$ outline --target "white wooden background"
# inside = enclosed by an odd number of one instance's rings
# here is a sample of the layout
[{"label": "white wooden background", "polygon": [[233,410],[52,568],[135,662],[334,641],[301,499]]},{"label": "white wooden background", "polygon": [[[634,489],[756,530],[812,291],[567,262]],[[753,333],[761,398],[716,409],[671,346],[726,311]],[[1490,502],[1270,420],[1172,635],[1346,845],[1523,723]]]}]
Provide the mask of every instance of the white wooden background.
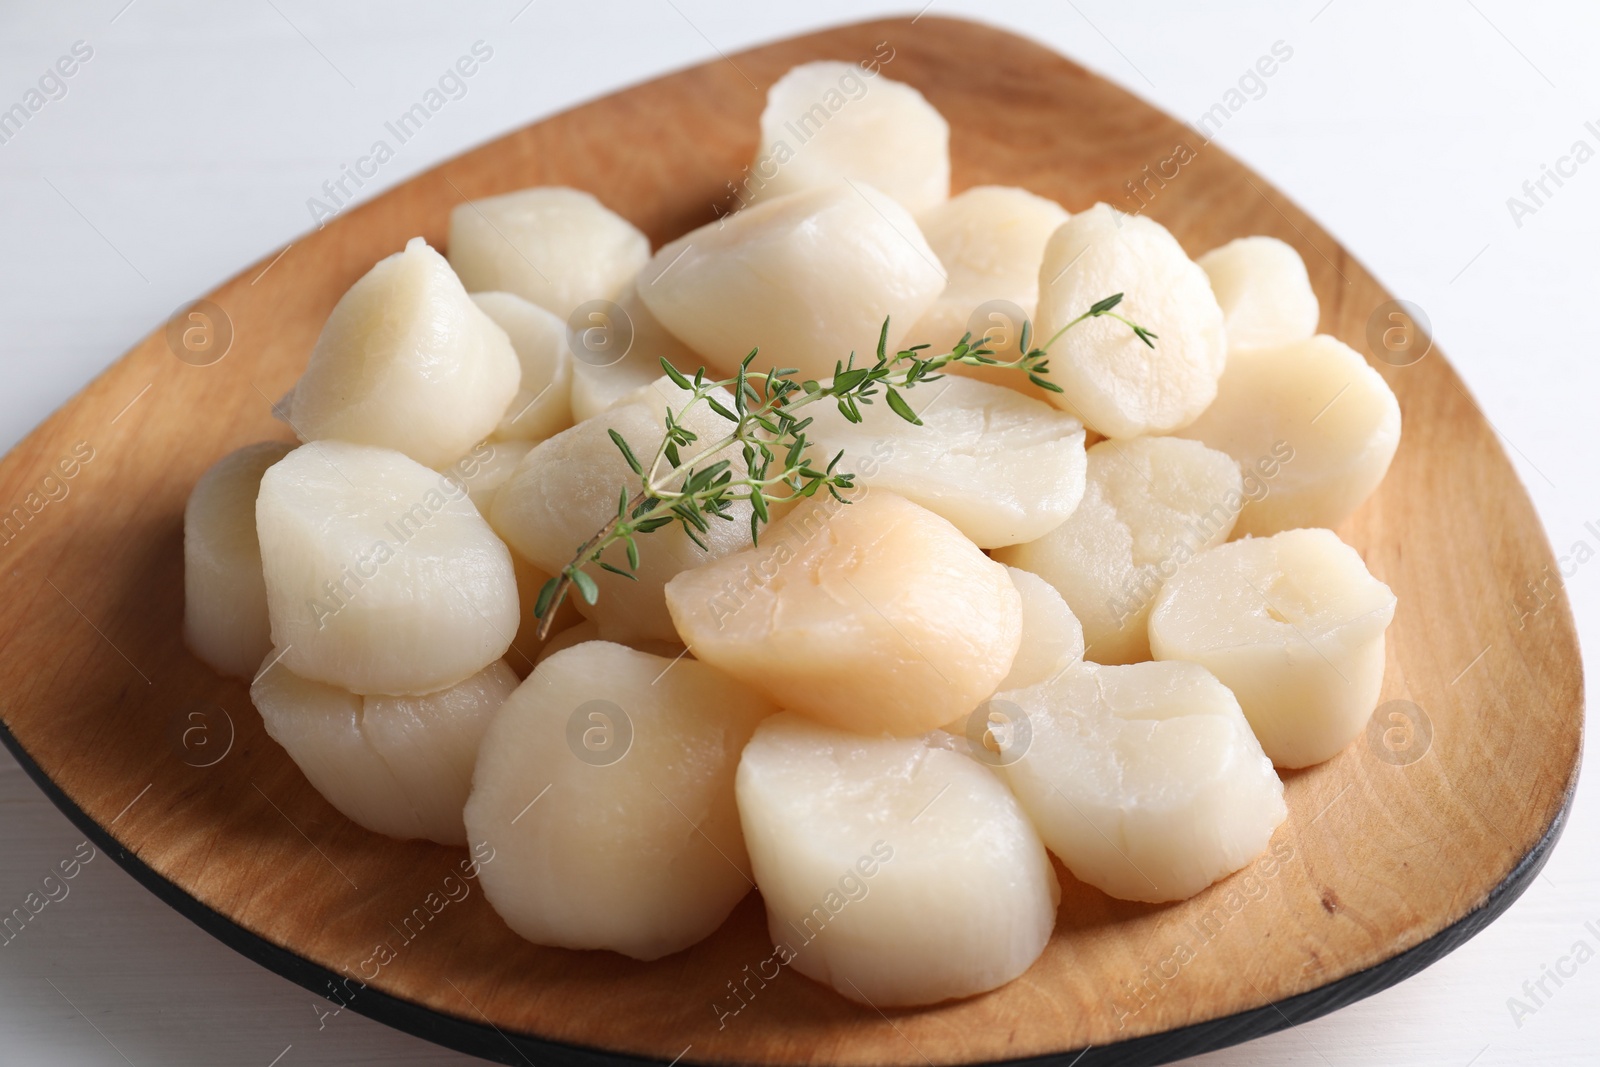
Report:
[{"label": "white wooden background", "polygon": [[[0,153],[0,449],[11,444],[179,305],[310,227],[306,201],[478,38],[495,48],[493,61],[366,188],[371,194],[504,131],[657,74],[789,34],[906,7],[859,0],[818,0],[782,6],[731,0],[502,0],[444,5],[415,0],[35,3],[0,2],[0,111],[14,103],[79,40],[94,53]],[[1418,303],[1506,442],[1561,554],[1581,540],[1600,550],[1595,443],[1600,160],[1587,160],[1530,213],[1514,219],[1506,201],[1585,141],[1600,150],[1600,6],[1575,0],[1227,0],[1223,2],[934,2],[932,14],[970,13],[1038,38],[1191,122],[1213,105],[1276,40],[1291,45],[1294,57],[1222,129],[1219,140],[1312,212],[1400,296]],[[155,900],[101,855],[0,956],[0,1063],[181,1065],[452,1064],[469,1062],[346,1011],[320,1030],[313,996],[236,955]],[[1599,1061],[1600,962],[1587,962],[1533,1014],[1514,1020],[1507,1002],[1581,940],[1600,950],[1600,858],[1600,785],[1591,774],[1547,872],[1493,928],[1401,987],[1293,1031],[1191,1061],[1212,1066],[1592,1064]],[[20,902],[81,838],[6,757],[0,756],[0,912]],[[1590,648],[1600,645],[1600,562],[1572,572],[1566,588]]]}]

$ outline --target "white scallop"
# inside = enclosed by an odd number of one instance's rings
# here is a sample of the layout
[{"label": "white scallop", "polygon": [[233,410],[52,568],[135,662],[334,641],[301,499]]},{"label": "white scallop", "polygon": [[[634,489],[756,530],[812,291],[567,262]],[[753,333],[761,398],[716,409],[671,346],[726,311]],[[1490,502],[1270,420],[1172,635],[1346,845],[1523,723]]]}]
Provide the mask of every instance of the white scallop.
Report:
[{"label": "white scallop", "polygon": [[1035,573],[1009,566],[1007,571],[1021,598],[1022,612],[1022,644],[1009,672],[996,688],[1001,690],[1023,688],[1044,682],[1083,660],[1085,648],[1084,631],[1079,621],[1065,600],[1055,588]]},{"label": "white scallop", "polygon": [[588,192],[552,185],[525,189],[455,206],[450,215],[449,260],[469,292],[504,291],[520,296],[565,320],[579,305],[592,300],[615,300],[633,276],[649,260],[649,242],[643,233]]},{"label": "white scallop", "polygon": [[824,463],[843,450],[842,469],[856,472],[858,484],[893,491],[949,520],[981,548],[996,548],[1043,537],[1072,515],[1083,493],[1085,465],[1084,428],[1075,418],[1043,402],[988,382],[948,376],[901,392],[904,399],[923,422],[916,426],[891,410],[881,398],[861,408],[863,422],[853,424],[831,403],[814,404],[804,412],[815,420],[806,431],[813,443],[810,455]]},{"label": "white scallop", "polygon": [[894,349],[944,288],[944,271],[906,208],[869,185],[858,182],[825,186],[764,201],[695,231],[660,249],[638,278],[638,291],[649,309],[672,333],[722,371],[731,372],[752,348],[759,348],[757,368],[790,367],[806,377],[825,378],[854,351],[858,364],[872,360],[885,318],[891,320],[887,344]]},{"label": "white scallop", "polygon": [[949,125],[916,89],[848,62],[818,61],[795,66],[771,86],[760,122],[761,143],[744,188],[761,200],[849,179],[873,185],[916,213],[948,198],[950,180]]},{"label": "white scallop", "polygon": [[422,694],[463,681],[504,655],[517,626],[519,607],[510,555],[457,483],[391,450],[339,441],[319,441],[296,449],[264,474],[255,509],[274,645],[283,651],[283,664],[294,673],[364,694]]},{"label": "white scallop", "polygon": [[1065,522],[1039,539],[997,551],[995,559],[1040,575],[1059,591],[1083,626],[1087,659],[1106,664],[1130,663],[1151,658],[1146,627],[1151,604],[1162,583],[1197,553],[1226,540],[1245,500],[1239,468],[1230,456],[1180,438],[1141,437],[1124,441],[1104,440],[1087,451],[1087,486],[1080,504]]},{"label": "white scallop", "polygon": [[[589,312],[575,335],[571,405],[575,420],[589,419],[662,376],[661,359],[665,359],[688,376],[707,364],[705,360],[675,337],[656,318],[638,294],[637,285],[631,282],[613,309],[595,309]],[[619,356],[617,346],[626,346]]]},{"label": "white scallop", "polygon": [[553,635],[539,651],[535,666],[559,652],[583,643],[601,640],[598,625],[591,620],[585,619]]},{"label": "white scallop", "polygon": [[493,434],[499,439],[539,441],[572,425],[571,393],[574,361],[567,345],[566,323],[548,311],[513,294],[502,292],[475,293],[471,300],[508,334],[521,368],[520,385]]},{"label": "white scallop", "polygon": [[517,686],[517,675],[502,661],[496,661],[468,679],[438,692],[412,697],[360,696],[339,688],[300,677],[272,657],[251,688],[251,698],[263,718],[269,735],[288,752],[314,787],[341,812],[365,828],[397,838],[422,838],[456,846],[467,842],[462,812],[470,791],[479,745],[493,715]]},{"label": "white scallop", "polygon": [[[1039,288],[1039,270],[1047,241],[1069,216],[1059,204],[1020,188],[980,185],[920,213],[917,220],[929,244],[948,272],[948,282],[937,300],[909,332],[908,341],[931,344],[933,353],[950,351],[966,333],[990,339],[987,347],[996,359],[1010,361],[1019,357],[1021,321],[1000,303],[1011,305],[1027,319],[1035,317]],[[949,372],[987,381],[1043,398],[1045,393],[1016,371],[956,364]],[[977,323],[973,318],[981,306],[995,304]]]},{"label": "white scallop", "polygon": [[[995,687],[1000,691],[1029,687],[1047,681],[1083,660],[1085,647],[1082,627],[1061,595],[1047,582],[1036,574],[1009,566],[1007,571],[1020,597],[1022,610],[1022,641],[1008,675]],[[984,736],[1005,726],[1005,710],[985,701],[972,710],[944,724],[940,729],[985,745],[992,751],[997,751],[994,738]]]},{"label": "white scallop", "polygon": [[306,370],[294,388],[287,418],[303,440],[337,439],[397,449],[426,466],[450,463],[495,429],[517,390],[520,372],[516,355],[506,333],[473,303],[444,258],[416,237],[403,250],[380,261],[341,297],[320,334]]},{"label": "white scallop", "polygon": [[[496,495],[491,514],[493,526],[512,548],[541,570],[556,575],[571,562],[578,548],[616,514],[619,490],[641,485],[607,432],[620,432],[643,463],[653,456],[664,434],[663,417],[668,405],[681,412],[687,395],[662,378],[658,388],[648,387],[633,398],[539,444]],[[736,521],[714,521],[702,539],[711,551],[700,548],[675,524],[639,538],[641,565],[634,581],[591,567],[601,593],[593,606],[574,596],[579,612],[598,622],[602,637],[626,643],[644,639],[678,641],[662,592],[664,584],[677,573],[749,544],[748,503],[730,509]],[[700,403],[689,410],[682,423],[701,436],[699,448],[725,435],[730,425]],[[609,550],[605,560],[626,570],[625,548],[619,544]],[[737,472],[744,471],[737,452],[729,451]]]},{"label": "white scallop", "polygon": [[260,442],[229,453],[209,468],[192,489],[184,512],[184,639],[192,652],[219,673],[250,679],[272,646],[260,549],[256,533],[255,502],[263,472],[294,448],[281,442]]},{"label": "white scallop", "polygon": [[1204,254],[1196,261],[1206,272],[1225,319],[1229,350],[1281,345],[1309,338],[1315,334],[1319,316],[1319,305],[1303,260],[1293,247],[1276,238],[1264,236],[1241,237]]},{"label": "white scallop", "polygon": [[1396,599],[1388,587],[1370,574],[1358,553],[1326,529],[1302,529],[1220,545],[1198,556],[1159,592],[1148,623],[1152,648],[1159,659],[1191,661],[1203,665],[1233,690],[1265,752],[1279,767],[1303,767],[1331,758],[1360,735],[1377,704],[1385,665],[1384,634],[1395,613]]},{"label": "white scallop", "polygon": [[496,440],[482,441],[468,453],[456,461],[439,469],[442,474],[461,485],[481,514],[487,517],[495,493],[509,478],[536,442],[521,440]]},{"label": "white scallop", "polygon": [[1079,416],[1091,428],[1114,439],[1169,432],[1191,423],[1213,401],[1226,357],[1224,319],[1205,272],[1190,260],[1168,230],[1147,217],[1125,215],[1100,203],[1059,227],[1046,247],[1039,277],[1040,293],[1036,325],[1040,345],[1100,300],[1122,293],[1124,299],[1114,311],[1158,335],[1153,348],[1143,344],[1124,323],[1103,315],[1077,324],[1050,347],[1049,379],[1065,391],[1049,396],[1052,402]]},{"label": "white scallop", "polygon": [[739,755],[760,720],[777,709],[745,687],[700,662],[672,660],[593,640],[551,655],[505,703],[484,738],[464,819],[471,841],[491,844],[496,858],[479,876],[490,904],[515,932],[536,943],[576,949],[608,949],[647,961],[679,951],[711,934],[750,888],[750,871],[735,805],[734,778]]},{"label": "white scallop", "polygon": [[1181,434],[1228,453],[1246,467],[1273,455],[1283,461],[1264,498],[1248,502],[1238,520],[1236,533],[1261,536],[1301,527],[1334,527],[1348,517],[1381,483],[1399,444],[1402,414],[1397,400],[1382,376],[1356,352],[1333,337],[1322,335],[1280,347],[1238,350],[1231,354],[1214,404]]},{"label": "white scallop", "polygon": [[666,600],[679,634],[697,658],[748,682],[787,708],[842,728],[907,737],[926,732],[969,711],[990,694],[1011,668],[1022,639],[1022,601],[1005,568],[989,559],[948,521],[884,489],[857,490],[846,505],[825,497],[806,500],[762,534],[759,547],[738,552],[676,576],[666,587]]},{"label": "white scallop", "polygon": [[1155,902],[1185,899],[1259,856],[1286,815],[1282,786],[1229,690],[1201,666],[1158,662],[1118,666],[1080,665],[1039,686],[999,693],[994,703],[1014,705],[1027,724],[1027,742],[1008,751],[1001,770],[1046,843],[1076,877],[1118,898]]},{"label": "white scallop", "polygon": [[737,779],[739,809],[754,875],[767,909],[769,934],[785,964],[857,1002],[885,1008],[930,1004],[992,990],[1023,973],[1044,950],[1054,926],[1059,887],[1044,847],[1017,802],[990,770],[963,753],[964,742],[941,733],[901,739],[864,737],[784,713],[764,721],[744,751]]}]

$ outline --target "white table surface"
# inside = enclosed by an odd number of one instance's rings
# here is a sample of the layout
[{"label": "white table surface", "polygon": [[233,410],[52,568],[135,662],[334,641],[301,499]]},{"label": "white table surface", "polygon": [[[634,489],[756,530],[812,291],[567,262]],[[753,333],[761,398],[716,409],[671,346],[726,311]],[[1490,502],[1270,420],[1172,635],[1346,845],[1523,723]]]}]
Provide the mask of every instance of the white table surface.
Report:
[{"label": "white table surface", "polygon": [[[759,42],[905,7],[833,0],[778,6],[721,0],[408,2],[38,3],[0,5],[0,110],[10,106],[79,40],[94,54],[0,153],[0,448],[8,447],[174,309],[310,227],[306,200],[479,38],[496,50],[470,86],[367,186],[369,195],[507,130],[626,85]],[[1596,460],[1595,240],[1600,233],[1600,158],[1584,164],[1533,213],[1514,220],[1506,200],[1583,140],[1600,149],[1600,8],[1593,4],[1499,0],[1134,3],[1118,1],[937,3],[932,14],[971,13],[1041,40],[1193,122],[1279,39],[1294,56],[1223,128],[1218,139],[1316,216],[1400,296],[1418,303],[1505,442],[1560,554],[1582,539],[1600,548]],[[347,1011],[318,1027],[325,1003],[213,941],[100,855],[0,956],[0,1062],[22,1064],[452,1064],[472,1062]],[[1588,962],[1533,1014],[1515,1020],[1507,1001],[1582,938],[1600,948],[1585,922],[1600,919],[1600,782],[1582,784],[1568,828],[1545,873],[1498,923],[1454,954],[1397,988],[1291,1031],[1189,1061],[1209,1065],[1444,1065],[1599,1063],[1600,962]],[[0,911],[17,904],[82,838],[5,756],[0,756]],[[1600,642],[1600,563],[1589,562],[1568,577],[1567,592],[1589,648]]]}]

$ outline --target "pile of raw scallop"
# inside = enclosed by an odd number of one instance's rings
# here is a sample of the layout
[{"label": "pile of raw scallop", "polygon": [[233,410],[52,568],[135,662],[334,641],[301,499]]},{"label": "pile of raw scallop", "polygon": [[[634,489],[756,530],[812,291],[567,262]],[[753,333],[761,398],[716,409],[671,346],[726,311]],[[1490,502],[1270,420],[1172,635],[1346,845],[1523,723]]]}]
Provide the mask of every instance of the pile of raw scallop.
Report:
[{"label": "pile of raw scallop", "polygon": [[[707,938],[754,886],[782,963],[852,999],[881,1007],[932,1003],[994,989],[1025,972],[1049,942],[1061,899],[1056,865],[1113,897],[1158,903],[1192,896],[1261,855],[1287,812],[1277,771],[1330,760],[1362,733],[1378,699],[1395,596],[1333,531],[1377,488],[1399,443],[1399,404],[1361,354],[1317,330],[1319,306],[1298,253],[1273,237],[1243,237],[1193,259],[1156,220],[1095,203],[1075,212],[1020,188],[981,186],[950,197],[948,125],[916,90],[847,63],[796,67],[770,89],[757,168],[738,189],[740,208],[652,253],[646,235],[585,191],[543,186],[462,204],[451,213],[447,256],[417,237],[373,267],[338,300],[280,414],[299,443],[262,442],[224,457],[198,481],[185,511],[186,639],[201,660],[243,679],[269,733],[331,805],[368,830],[481,850],[485,897],[512,930],[537,944],[658,959]],[[753,546],[746,502],[697,542],[676,525],[640,538],[636,581],[593,568],[597,599],[569,598],[546,641],[536,635],[535,596],[640,485],[609,433],[653,454],[669,411],[708,441],[729,425],[662,375],[661,362],[729,377],[745,355],[822,380],[848,355],[869,356],[887,317],[889,345],[949,350],[969,331],[1014,360],[1023,316],[1039,340],[1116,292],[1119,313],[1157,335],[1151,347],[1110,316],[1081,322],[1049,348],[1048,393],[1014,370],[962,367],[904,393],[922,425],[873,404],[858,425],[821,403],[810,408],[812,453],[857,474],[843,504],[823,494],[780,508]]]}]

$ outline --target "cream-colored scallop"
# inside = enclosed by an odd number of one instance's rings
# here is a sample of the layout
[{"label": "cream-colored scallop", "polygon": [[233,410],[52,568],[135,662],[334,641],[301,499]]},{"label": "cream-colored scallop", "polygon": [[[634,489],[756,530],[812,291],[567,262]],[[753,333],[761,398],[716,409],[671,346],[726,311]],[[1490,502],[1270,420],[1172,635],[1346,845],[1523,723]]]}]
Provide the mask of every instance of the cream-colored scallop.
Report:
[{"label": "cream-colored scallop", "polygon": [[616,300],[631,278],[649,260],[649,243],[644,234],[589,193],[571,188],[552,186],[525,189],[455,206],[450,215],[449,260],[469,292],[502,291],[512,293],[548,310],[564,321],[577,307],[591,300]]},{"label": "cream-colored scallop", "polygon": [[1022,616],[1022,642],[1010,671],[996,688],[1002,690],[1028,687],[1049,680],[1084,659],[1085,637],[1082,625],[1066,601],[1054,587],[1038,575],[1016,567],[1008,567],[1007,571],[1021,598]]},{"label": "cream-colored scallop", "polygon": [[1275,237],[1253,236],[1236,239],[1199,257],[1197,262],[1207,273],[1215,296],[1224,313],[1229,350],[1273,346],[1304,340],[1315,335],[1320,309],[1303,260],[1293,247]]},{"label": "cream-colored scallop", "polygon": [[[1020,597],[1022,612],[1022,639],[1017,655],[1008,674],[995,687],[1000,691],[1027,687],[1047,681],[1083,660],[1085,644],[1082,626],[1058,591],[1037,574],[1009,566],[1007,571]],[[1004,710],[987,701],[944,724],[941,729],[997,751],[991,732],[1008,726]]]},{"label": "cream-colored scallop", "polygon": [[1043,537],[1072,515],[1083,493],[1085,465],[1084,428],[1076,418],[1020,393],[987,382],[948,376],[904,391],[902,397],[923,422],[915,425],[889,409],[882,398],[861,407],[862,423],[852,423],[833,404],[815,404],[804,412],[815,420],[806,431],[812,442],[811,455],[824,463],[843,450],[842,469],[856,472],[858,485],[890,490],[946,518],[981,548],[997,548]]},{"label": "cream-colored scallop", "polygon": [[562,650],[591,641],[601,641],[598,624],[590,620],[584,619],[550,638],[540,650],[535,665],[544,661]]},{"label": "cream-colored scallop", "polygon": [[488,901],[515,932],[536,943],[575,949],[609,949],[646,961],[679,951],[711,934],[750,888],[750,871],[735,801],[734,781],[739,755],[760,720],[777,709],[751,690],[700,662],[672,660],[593,640],[551,655],[504,704],[483,741],[464,820],[471,840],[492,846],[496,860],[479,875]]},{"label": "cream-colored scallop", "polygon": [[[668,405],[681,414],[688,396],[665,379],[628,400],[536,446],[496,496],[490,517],[494,527],[512,548],[540,569],[555,575],[568,565],[584,542],[616,515],[619,490],[640,485],[607,431],[618,431],[644,463],[653,456],[664,434],[663,419]],[[676,523],[638,539],[641,565],[632,580],[591,567],[601,593],[593,606],[574,596],[579,612],[597,622],[604,638],[629,643],[642,639],[678,641],[662,592],[665,583],[677,573],[749,544],[748,503],[731,508],[735,521],[714,521],[701,537],[710,551],[695,544]],[[731,425],[699,403],[683,415],[683,424],[700,436],[699,448],[724,436]],[[625,570],[628,566],[624,546],[615,545],[604,559]],[[741,478],[744,466],[736,451],[727,452]]]},{"label": "cream-colored scallop", "polygon": [[847,180],[873,185],[917,213],[948,198],[950,181],[949,124],[915,88],[847,62],[819,61],[795,66],[771,86],[760,122],[761,144],[742,192],[760,200]]},{"label": "cream-colored scallop", "polygon": [[463,681],[504,655],[518,624],[519,606],[510,554],[469,500],[460,484],[391,450],[339,441],[318,441],[297,448],[265,473],[255,507],[273,642],[283,653],[283,664],[296,674],[364,694],[423,694]]},{"label": "cream-colored scallop", "polygon": [[638,292],[651,311],[672,333],[722,371],[730,373],[752,348],[759,348],[757,368],[795,367],[803,377],[824,378],[855,352],[858,365],[872,360],[885,318],[891,320],[887,343],[895,349],[944,287],[944,271],[909,211],[866,183],[830,185],[764,201],[693,232],[662,248],[638,277]]},{"label": "cream-colored scallop", "polygon": [[574,358],[568,349],[566,323],[543,308],[513,294],[502,292],[475,293],[471,300],[508,334],[521,368],[520,385],[493,434],[498,439],[540,441],[573,424],[571,397]]},{"label": "cream-colored scallop", "polygon": [[1370,574],[1358,553],[1326,529],[1298,529],[1218,546],[1196,557],[1177,577],[1167,582],[1158,595],[1149,622],[1151,646],[1158,659],[1191,661],[1205,666],[1234,692],[1264,750],[1277,766],[1296,769],[1330,759],[1360,735],[1378,702],[1385,665],[1384,634],[1395,613],[1396,599],[1388,587]]},{"label": "cream-colored scallop", "polygon": [[1152,662],[1121,666],[1080,665],[1038,686],[999,693],[993,703],[1010,709],[1020,725],[1010,735],[1018,740],[997,759],[1002,772],[1051,851],[1080,879],[1118,898],[1154,902],[1184,899],[1249,863],[1267,847],[1273,832],[1286,816],[1283,787],[1230,691],[1202,667],[1187,663]]},{"label": "cream-colored scallop", "polygon": [[1040,575],[1059,591],[1083,626],[1087,659],[1104,664],[1126,664],[1151,658],[1146,626],[1151,604],[1163,581],[1199,552],[1226,540],[1245,500],[1239,467],[1230,456],[1179,438],[1142,437],[1123,441],[1105,440],[1088,449],[1087,486],[1080,504],[1066,521],[1040,539],[996,551],[995,559]]},{"label": "cream-colored scallop", "polygon": [[313,785],[335,808],[365,828],[397,838],[422,838],[457,846],[467,842],[462,812],[470,791],[479,745],[493,715],[517,686],[517,676],[500,660],[454,686],[419,697],[363,696],[291,673],[274,650],[250,692],[270,736],[284,748]]},{"label": "cream-colored scallop", "polygon": [[762,534],[760,545],[679,574],[666,587],[666,600],[679,634],[697,658],[748,682],[786,707],[843,729],[908,736],[927,732],[976,707],[1009,672],[1021,642],[1022,602],[1004,567],[990,560],[948,521],[884,489],[857,490],[845,505],[826,497],[806,500]]},{"label": "cream-colored scallop", "polygon": [[591,418],[661,377],[663,358],[689,377],[708,362],[666,330],[639,296],[636,283],[630,283],[614,308],[592,308],[581,323],[576,323],[571,343],[574,357],[571,403],[574,418],[579,421]]},{"label": "cream-colored scallop", "polygon": [[260,547],[257,537],[255,503],[263,473],[294,448],[281,442],[260,442],[229,453],[209,468],[192,489],[184,513],[184,638],[191,651],[220,674],[251,678],[272,646]]},{"label": "cream-colored scallop", "polygon": [[1080,322],[1050,347],[1049,379],[1065,392],[1049,395],[1052,402],[1079,416],[1090,427],[1113,439],[1170,432],[1191,423],[1213,400],[1227,354],[1223,316],[1205,272],[1190,260],[1168,230],[1147,217],[1125,215],[1102,203],[1069,219],[1048,241],[1039,275],[1040,294],[1036,325],[1040,345],[1099,301],[1121,292],[1124,298],[1114,311],[1158,335],[1150,348],[1123,323],[1105,315]]},{"label": "cream-colored scallop", "polygon": [[1231,354],[1214,404],[1180,434],[1230,454],[1246,468],[1271,455],[1290,455],[1264,497],[1247,503],[1237,522],[1236,533],[1262,536],[1300,527],[1334,527],[1348,517],[1380,484],[1399,445],[1402,418],[1398,402],[1382,376],[1355,351],[1331,336],[1321,335],[1277,348],[1241,349]]},{"label": "cream-colored scallop", "polygon": [[[601,640],[598,625],[589,620],[584,620],[552,636],[539,652],[537,662],[542,662],[563,649],[587,642]],[[641,640],[630,644],[627,647],[671,660],[677,660],[689,654],[681,643],[655,640]]]},{"label": "cream-colored scallop", "polygon": [[1059,888],[1045,849],[1017,802],[990,770],[965,754],[962,741],[941,733],[900,739],[864,737],[784,712],[762,722],[740,759],[737,782],[739,810],[755,878],[767,910],[769,934],[784,963],[852,1000],[882,1008],[929,1004],[995,989],[1024,972],[1046,947],[1054,925]]},{"label": "cream-colored scallop", "polygon": [[292,391],[287,419],[303,440],[336,439],[396,449],[428,467],[453,461],[496,428],[517,390],[520,372],[516,354],[504,330],[474,304],[444,258],[416,237],[403,250],[380,261],[341,297],[322,330],[305,371]]},{"label": "cream-colored scallop", "polygon": [[[1016,187],[982,186],[970,189],[919,214],[917,220],[929,244],[947,271],[949,281],[935,303],[912,328],[907,341],[929,344],[935,354],[950,351],[965,334],[988,338],[987,348],[996,360],[1013,361],[1019,357],[1022,321],[1034,318],[1038,300],[1040,266],[1048,239],[1068,219],[1068,213],[1055,202]],[[1015,371],[953,364],[949,372],[977,378],[1043,398],[1046,392]]]},{"label": "cream-colored scallop", "polygon": [[440,472],[463,487],[478,511],[487,518],[495,493],[510,477],[536,442],[521,440],[495,440],[481,442],[468,453],[453,463],[440,468]]}]

